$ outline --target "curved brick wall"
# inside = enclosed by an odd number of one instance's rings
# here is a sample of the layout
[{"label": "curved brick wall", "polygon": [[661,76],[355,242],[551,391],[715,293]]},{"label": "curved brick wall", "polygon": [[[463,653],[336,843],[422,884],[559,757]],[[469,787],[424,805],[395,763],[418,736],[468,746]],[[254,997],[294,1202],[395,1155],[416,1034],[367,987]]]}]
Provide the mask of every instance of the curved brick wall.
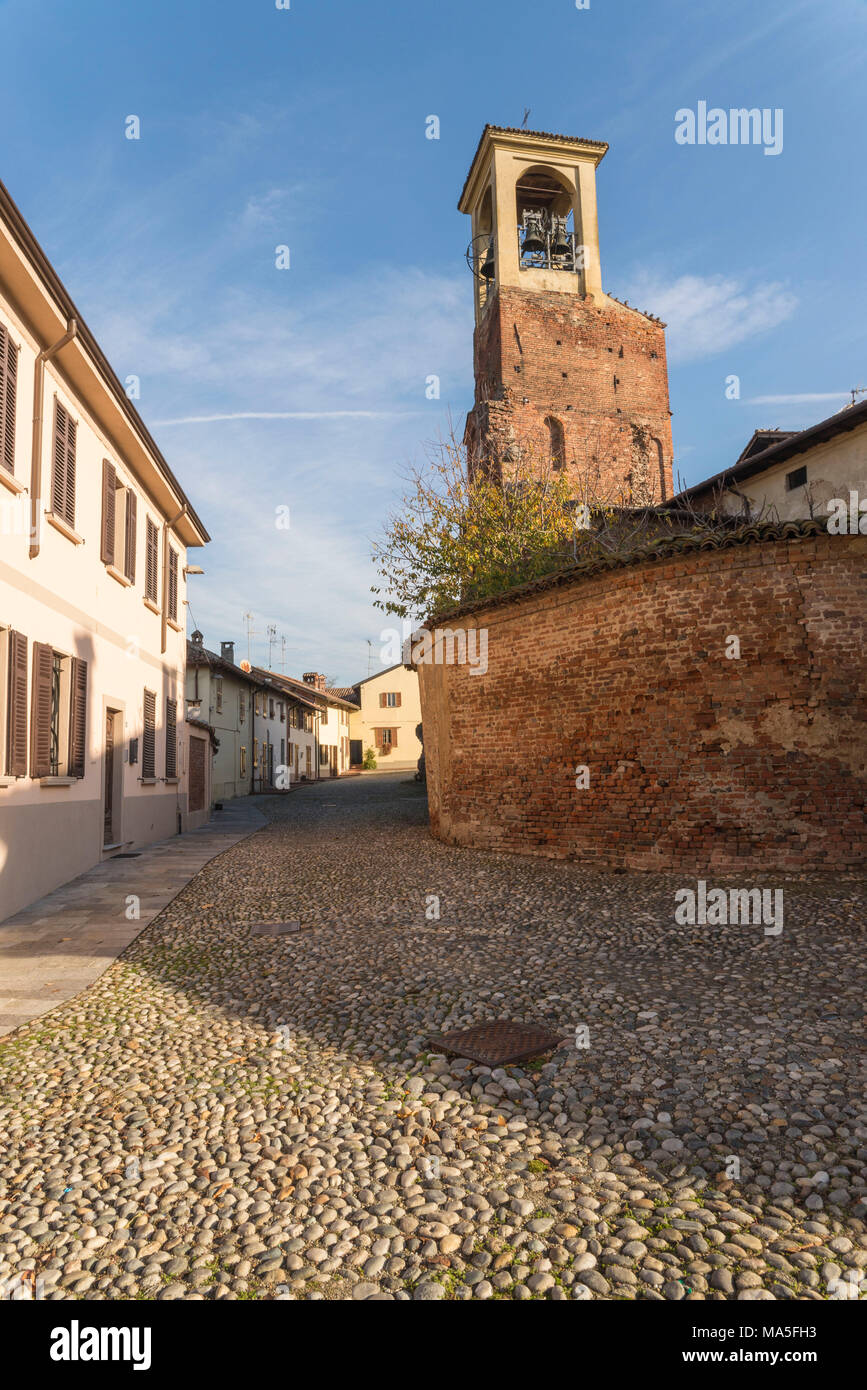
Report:
[{"label": "curved brick wall", "polygon": [[[677,555],[572,579],[442,621],[438,626],[488,628],[488,674],[471,676],[469,666],[423,664],[419,668],[432,830],[449,842],[638,869],[849,869],[867,861],[865,659],[867,628],[867,536],[832,536],[818,535],[756,541]],[[740,638],[741,659],[726,659],[726,638],[733,633]],[[590,766],[590,789],[576,790],[575,767]]]}]

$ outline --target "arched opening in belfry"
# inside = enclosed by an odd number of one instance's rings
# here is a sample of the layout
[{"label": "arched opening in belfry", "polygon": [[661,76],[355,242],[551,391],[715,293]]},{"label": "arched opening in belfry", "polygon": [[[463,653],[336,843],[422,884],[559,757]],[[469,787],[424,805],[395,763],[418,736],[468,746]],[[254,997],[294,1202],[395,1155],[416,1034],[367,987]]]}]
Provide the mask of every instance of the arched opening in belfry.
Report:
[{"label": "arched opening in belfry", "polygon": [[522,269],[536,268],[569,271],[580,269],[575,239],[573,193],[553,170],[537,166],[525,171],[516,184],[516,208],[519,242],[519,260]]},{"label": "arched opening in belfry", "polygon": [[485,304],[493,291],[496,272],[495,267],[492,188],[488,186],[480,204],[476,216],[473,248],[474,256],[474,266],[478,288],[479,308]]},{"label": "arched opening in belfry", "polygon": [[548,416],[544,421],[549,433],[549,457],[553,471],[560,471],[565,467],[566,461],[565,434],[562,422],[554,417]]}]

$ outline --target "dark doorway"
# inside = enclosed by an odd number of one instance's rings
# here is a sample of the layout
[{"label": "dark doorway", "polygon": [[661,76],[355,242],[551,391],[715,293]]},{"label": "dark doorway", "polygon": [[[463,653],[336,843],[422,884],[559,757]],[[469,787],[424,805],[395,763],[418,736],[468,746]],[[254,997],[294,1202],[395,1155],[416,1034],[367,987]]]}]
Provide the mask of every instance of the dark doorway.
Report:
[{"label": "dark doorway", "polygon": [[350,766],[362,765],[363,761],[363,740],[357,739],[352,739],[349,741],[350,753]]}]

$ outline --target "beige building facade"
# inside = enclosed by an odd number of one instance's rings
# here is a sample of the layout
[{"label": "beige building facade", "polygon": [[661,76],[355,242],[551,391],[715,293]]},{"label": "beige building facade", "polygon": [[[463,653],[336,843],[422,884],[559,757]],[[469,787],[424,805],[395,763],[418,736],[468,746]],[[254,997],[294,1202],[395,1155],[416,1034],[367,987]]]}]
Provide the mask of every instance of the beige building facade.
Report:
[{"label": "beige building facade", "polygon": [[398,664],[358,682],[355,687],[356,707],[349,716],[349,732],[352,767],[361,766],[367,748],[375,749],[378,770],[415,770],[423,748],[415,730],[421,722],[421,710],[418,673],[412,669]]},{"label": "beige building facade", "polygon": [[835,500],[850,508],[850,495],[855,493],[867,513],[867,401],[852,405],[812,427],[797,432],[757,430],[735,464],[714,477],[685,490],[673,498],[670,505],[675,508],[686,502],[699,511],[717,510],[724,515],[752,520],[784,521],[828,517],[838,509],[828,507]]},{"label": "beige building facade", "polygon": [[187,548],[205,545],[208,534],[6,190],[0,189],[0,919],[106,858],[172,835],[190,825],[188,748],[184,695]]}]

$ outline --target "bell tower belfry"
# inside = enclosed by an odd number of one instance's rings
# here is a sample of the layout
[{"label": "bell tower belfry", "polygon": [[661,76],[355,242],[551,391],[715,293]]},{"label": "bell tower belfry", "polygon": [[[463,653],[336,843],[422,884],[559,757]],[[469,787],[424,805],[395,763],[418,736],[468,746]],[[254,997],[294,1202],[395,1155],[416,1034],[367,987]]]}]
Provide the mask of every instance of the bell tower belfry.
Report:
[{"label": "bell tower belfry", "polygon": [[472,232],[467,258],[475,277],[475,406],[468,417],[465,439],[471,463],[488,461],[504,468],[523,454],[571,474],[579,491],[599,499],[630,501],[639,506],[672,496],[672,444],[663,323],[607,295],[602,288],[596,198],[596,170],[609,146],[601,142],[488,125],[483,132],[458,207],[471,218]]}]

